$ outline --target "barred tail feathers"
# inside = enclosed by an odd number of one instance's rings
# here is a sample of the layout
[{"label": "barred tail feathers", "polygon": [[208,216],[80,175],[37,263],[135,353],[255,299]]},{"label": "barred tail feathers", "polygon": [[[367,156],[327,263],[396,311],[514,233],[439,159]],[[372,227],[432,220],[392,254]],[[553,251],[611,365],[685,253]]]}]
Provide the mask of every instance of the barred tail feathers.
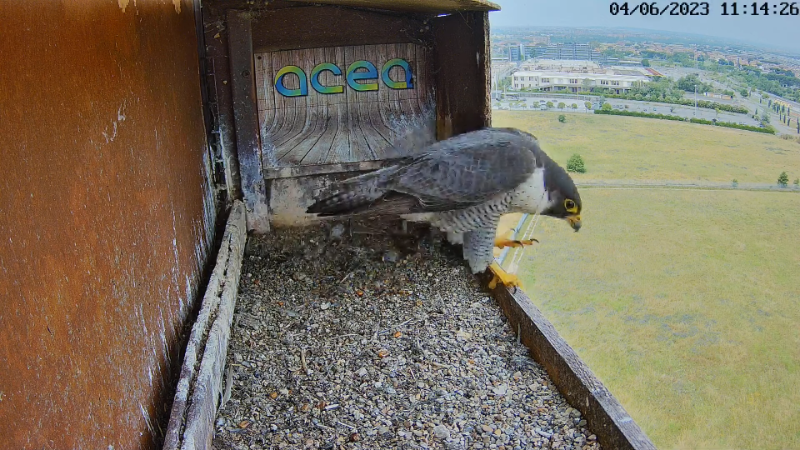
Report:
[{"label": "barred tail feathers", "polygon": [[350,190],[337,192],[325,198],[320,199],[307,208],[307,213],[323,216],[327,216],[342,215],[355,212],[366,207],[383,196],[385,192],[381,189],[377,188],[373,183],[369,185],[360,185],[352,186]]}]

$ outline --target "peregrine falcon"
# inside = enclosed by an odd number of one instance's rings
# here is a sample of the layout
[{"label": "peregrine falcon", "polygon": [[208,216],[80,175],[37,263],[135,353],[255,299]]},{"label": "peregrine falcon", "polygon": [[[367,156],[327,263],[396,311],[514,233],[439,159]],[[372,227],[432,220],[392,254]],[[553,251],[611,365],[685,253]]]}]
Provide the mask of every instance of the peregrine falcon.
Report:
[{"label": "peregrine falcon", "polygon": [[318,198],[306,211],[319,216],[398,216],[409,221],[426,222],[446,233],[450,242],[463,245],[463,253],[473,273],[479,273],[489,267],[495,275],[494,283],[499,281],[508,286],[520,286],[519,278],[504,272],[494,260],[493,249],[533,243],[495,238],[500,216],[509,213],[539,214],[566,220],[576,232],[580,229],[582,203],[576,187],[567,172],[543,152],[534,136],[514,128],[485,128],[462,134],[432,144],[411,156],[399,160],[393,165],[336,183],[328,194]]}]

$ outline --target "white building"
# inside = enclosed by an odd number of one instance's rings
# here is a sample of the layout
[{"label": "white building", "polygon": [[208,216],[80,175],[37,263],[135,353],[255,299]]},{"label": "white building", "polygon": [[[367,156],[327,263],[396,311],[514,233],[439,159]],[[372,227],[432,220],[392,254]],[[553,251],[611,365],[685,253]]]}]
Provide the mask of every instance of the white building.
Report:
[{"label": "white building", "polygon": [[616,94],[627,92],[635,86],[650,80],[648,76],[637,70],[624,70],[609,68],[605,69],[594,68],[587,70],[572,71],[554,70],[536,70],[518,71],[512,74],[511,89],[518,90],[529,88],[544,91],[559,91],[570,92],[587,91],[595,87],[611,89]]},{"label": "white building", "polygon": [[531,71],[544,70],[570,72],[582,72],[601,71],[601,66],[596,62],[585,60],[557,60],[541,58],[530,60],[520,64],[520,70],[525,71]]}]

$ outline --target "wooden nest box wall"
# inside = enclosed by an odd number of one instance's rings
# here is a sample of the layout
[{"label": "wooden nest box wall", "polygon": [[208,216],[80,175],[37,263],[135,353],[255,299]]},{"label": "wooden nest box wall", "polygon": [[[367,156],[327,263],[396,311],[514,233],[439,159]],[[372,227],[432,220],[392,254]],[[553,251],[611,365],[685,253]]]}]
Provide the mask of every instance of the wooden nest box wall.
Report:
[{"label": "wooden nest box wall", "polygon": [[272,226],[299,225],[311,219],[305,212],[316,190],[333,181],[378,168],[420,146],[490,124],[489,12],[500,8],[484,0],[355,0],[246,2],[221,0],[203,6],[211,93],[221,150],[225,156],[228,188],[246,202],[248,229],[261,234]]}]

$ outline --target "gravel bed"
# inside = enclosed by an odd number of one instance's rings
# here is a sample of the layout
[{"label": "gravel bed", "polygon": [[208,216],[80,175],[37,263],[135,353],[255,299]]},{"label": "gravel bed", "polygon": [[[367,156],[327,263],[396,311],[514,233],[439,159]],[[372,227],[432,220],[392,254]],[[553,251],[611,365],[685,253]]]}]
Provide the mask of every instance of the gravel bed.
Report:
[{"label": "gravel bed", "polygon": [[324,224],[305,228],[277,230],[270,235],[248,239],[227,362],[226,392],[215,425],[214,449],[521,449],[526,448],[597,449],[601,448],[578,411],[570,407],[552,384],[543,368],[528,357],[526,348],[520,344],[497,306],[469,272],[458,250],[429,233],[411,230],[415,237],[392,238],[386,234],[386,225],[363,223],[350,228],[340,224]]}]

